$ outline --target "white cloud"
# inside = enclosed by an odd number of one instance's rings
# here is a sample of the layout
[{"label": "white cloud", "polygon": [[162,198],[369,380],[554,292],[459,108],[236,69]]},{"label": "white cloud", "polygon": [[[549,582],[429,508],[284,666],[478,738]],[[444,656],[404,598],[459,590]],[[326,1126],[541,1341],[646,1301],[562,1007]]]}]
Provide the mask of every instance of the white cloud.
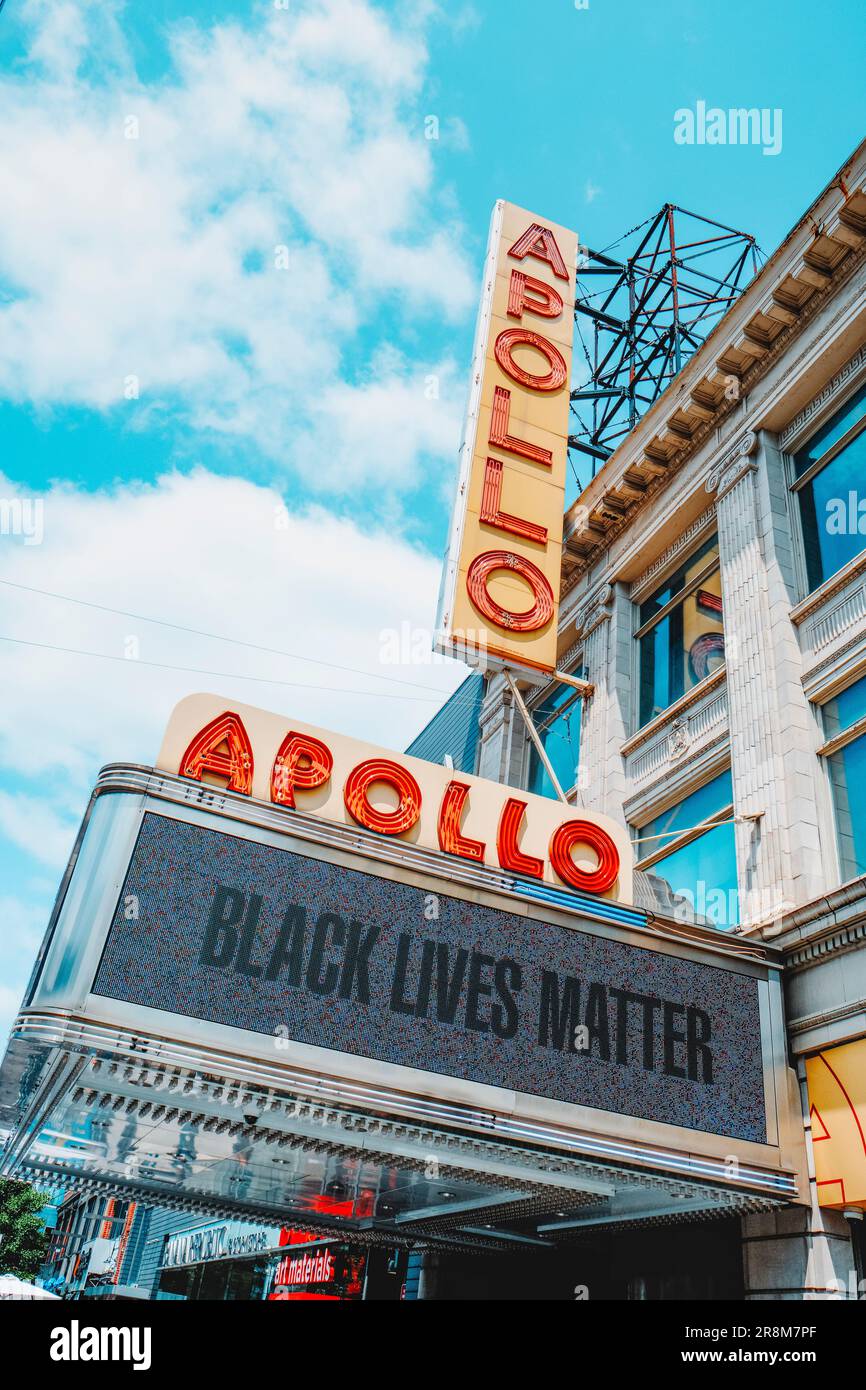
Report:
[{"label": "white cloud", "polygon": [[32,797],[0,792],[0,832],[11,843],[46,864],[62,869],[71,849],[78,820],[71,821],[58,814],[48,798]]},{"label": "white cloud", "polygon": [[0,1049],[2,1047],[14,1017],[18,1010],[47,924],[53,892],[36,897],[26,898],[5,892],[0,895],[0,960],[2,971],[0,983]]},{"label": "white cloud", "polygon": [[[100,763],[111,760],[153,761],[168,714],[176,701],[194,689],[220,689],[237,698],[396,748],[405,746],[465,673],[451,662],[398,668],[383,664],[387,631],[432,627],[439,561],[397,537],[314,508],[286,510],[277,491],[199,470],[189,475],[171,474],[152,486],[130,485],[108,492],[83,492],[61,484],[44,493],[44,542],[36,547],[10,535],[0,539],[1,579],[332,663],[334,667],[357,668],[360,674],[210,639],[38,595],[0,583],[0,634],[23,645],[1,641],[5,697],[0,708],[0,759],[9,773],[37,780],[45,789],[41,805],[80,814],[88,784]],[[18,828],[0,799],[0,828],[54,858],[59,828],[48,813],[39,822],[36,803],[21,799],[27,814]],[[226,675],[200,676],[148,666],[145,662],[205,669]],[[47,646],[96,651],[112,659],[103,661],[47,650]],[[0,494],[11,495],[13,486],[0,477]]]},{"label": "white cloud", "polygon": [[[409,375],[401,362],[390,366],[384,360],[369,380],[355,387],[339,382],[323,391],[312,410],[312,433],[306,445],[307,459],[305,474],[311,486],[337,489],[340,477],[353,479],[357,483],[380,483],[397,491],[419,456],[447,457],[453,443],[454,420],[449,410],[443,408],[443,399],[455,399],[460,391],[452,363],[430,364],[429,373]],[[446,477],[449,487],[454,486],[451,470]]]},{"label": "white cloud", "polygon": [[[443,188],[419,116],[426,52],[421,22],[436,13],[424,0],[384,12],[361,0],[294,0],[288,13],[262,4],[246,25],[175,26],[168,76],[144,85],[135,74],[120,0],[30,0],[15,14],[31,27],[30,63],[0,81],[4,155],[0,171],[0,396],[45,410],[73,406],[107,412],[118,425],[190,424],[205,445],[218,434],[270,459],[275,484],[296,471],[308,490],[351,494],[340,517],[307,502],[286,510],[277,489],[200,470],[88,492],[62,482],[34,495],[44,503],[44,541],[0,534],[0,578],[318,659],[322,666],[185,633],[0,585],[0,638],[3,673],[0,754],[10,789],[0,795],[0,838],[6,861],[23,867],[0,903],[0,1030],[17,1005],[52,894],[98,766],[110,760],[153,762],[171,706],[194,689],[209,689],[398,749],[404,747],[466,673],[454,664],[383,666],[388,632],[431,627],[440,562],[361,514],[356,489],[370,488],[387,516],[399,515],[396,497],[436,470],[452,477],[465,384],[442,344],[441,325],[474,307],[478,275],[466,265],[450,189]],[[388,317],[414,326],[430,359],[411,359]],[[123,400],[125,377],[140,379],[140,401]],[[21,496],[15,480],[0,477],[0,499]],[[275,268],[275,247],[289,247],[289,270]],[[101,652],[106,661],[65,653],[57,647]],[[181,666],[226,673],[200,676],[166,668]]]},{"label": "white cloud", "polygon": [[[405,364],[377,380],[346,365],[377,344],[383,303],[419,324],[464,316],[477,294],[476,276],[464,257],[447,190],[437,189],[436,164],[416,118],[426,56],[423,31],[360,0],[294,0],[289,12],[262,6],[246,24],[178,25],[171,36],[171,73],[156,83],[137,80],[124,37],[122,7],[64,0],[52,6],[32,3],[24,11],[32,27],[31,63],[22,73],[0,81],[4,155],[0,168],[0,393],[41,406],[82,405],[146,424],[154,415],[184,417],[197,430],[245,439],[288,470],[301,466],[292,441],[342,453],[342,467],[324,469],[330,487],[349,490],[360,480],[344,443],[346,418],[367,416],[371,400],[404,428],[401,467],[390,469],[389,486],[407,491],[418,479],[418,457],[432,442],[449,470],[459,442],[462,382],[418,423],[404,407],[419,374],[438,370],[456,382],[452,364]],[[288,269],[278,268],[278,247],[288,247]],[[131,377],[138,381],[140,400],[128,400]]]},{"label": "white cloud", "polygon": [[[5,892],[0,895],[0,920],[6,940],[13,936],[23,958],[22,963],[29,967],[43,937],[47,921],[42,903]],[[2,1034],[2,1023],[0,1023],[0,1034]]]}]

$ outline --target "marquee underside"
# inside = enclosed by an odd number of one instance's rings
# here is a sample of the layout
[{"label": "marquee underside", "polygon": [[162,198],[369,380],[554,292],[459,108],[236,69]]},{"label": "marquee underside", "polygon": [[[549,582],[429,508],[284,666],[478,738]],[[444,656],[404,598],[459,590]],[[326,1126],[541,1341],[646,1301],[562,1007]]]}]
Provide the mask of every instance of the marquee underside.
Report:
[{"label": "marquee underside", "polygon": [[766,1209],[788,1202],[795,1192],[791,1177],[767,1170],[738,1170],[732,1183],[722,1164],[572,1131],[533,1126],[486,1112],[259,1064],[239,1065],[223,1053],[194,1055],[177,1043],[58,1015],[31,1013],[16,1026],[4,1069],[0,1117],[7,1143],[2,1172],[34,1181],[52,1181],[199,1213],[289,1225],[349,1241],[505,1248],[517,1244],[541,1249],[627,1226],[681,1222]]}]

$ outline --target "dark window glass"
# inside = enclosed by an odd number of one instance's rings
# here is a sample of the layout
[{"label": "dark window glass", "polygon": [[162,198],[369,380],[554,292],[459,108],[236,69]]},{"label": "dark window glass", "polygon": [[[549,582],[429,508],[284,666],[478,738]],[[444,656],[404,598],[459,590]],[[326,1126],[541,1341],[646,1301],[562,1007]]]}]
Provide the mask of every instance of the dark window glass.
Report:
[{"label": "dark window glass", "polygon": [[[827,758],[836,816],[836,825],[843,882],[866,872],[866,734],[855,739]],[[866,678],[861,678],[823,707],[824,731],[828,739],[846,731],[866,714]]]},{"label": "dark window glass", "polygon": [[864,384],[829,422],[810,439],[809,443],[798,452],[795,458],[796,476],[799,477],[841,439],[849,429],[861,419],[866,411],[866,384]]},{"label": "dark window glass", "polygon": [[835,806],[842,878],[846,881],[866,873],[866,735],[853,741],[827,759]]},{"label": "dark window glass", "polygon": [[[686,898],[692,905],[698,916],[707,918],[724,930],[739,923],[739,907],[734,826],[728,823],[710,829],[655,861],[647,871],[665,880],[674,894]],[[729,807],[733,800],[731,772],[727,771],[682,800],[640,830],[639,859],[664,851],[666,840],[647,838],[688,830]]]},{"label": "dark window glass", "polygon": [[866,491],[862,485],[866,473],[866,432],[865,430],[800,489],[799,495],[809,589],[813,591],[866,548]]},{"label": "dark window glass", "polygon": [[847,730],[861,718],[866,715],[866,676],[844,689],[840,694],[823,706],[824,730],[825,736],[828,740]]},{"label": "dark window glass", "polygon": [[730,806],[733,801],[732,776],[730,771],[726,771],[671,807],[646,825],[639,832],[640,839],[639,852],[640,857],[654,853],[664,846],[664,840],[647,838],[681,832],[690,829]]},{"label": "dark window glass", "polygon": [[714,536],[693,554],[639,609],[639,628],[643,626],[673,602],[673,607],[639,638],[640,676],[640,699],[639,722],[642,727],[724,663],[724,647],[720,572],[717,566],[678,602],[678,598],[718,556],[718,542]]},{"label": "dark window glass", "polygon": [[[530,712],[545,751],[563,791],[567,792],[576,784],[580,757],[580,737],[582,698],[574,688],[566,684],[557,684],[546,698]],[[530,744],[528,790],[555,799],[556,791],[533,744]]]},{"label": "dark window glass", "polygon": [[[798,491],[809,588],[814,590],[856,556],[866,547],[866,492],[862,483],[866,472],[866,427],[857,434],[808,481]],[[799,479],[854,426],[863,421],[866,426],[866,387],[863,387],[795,457],[795,473]]]}]

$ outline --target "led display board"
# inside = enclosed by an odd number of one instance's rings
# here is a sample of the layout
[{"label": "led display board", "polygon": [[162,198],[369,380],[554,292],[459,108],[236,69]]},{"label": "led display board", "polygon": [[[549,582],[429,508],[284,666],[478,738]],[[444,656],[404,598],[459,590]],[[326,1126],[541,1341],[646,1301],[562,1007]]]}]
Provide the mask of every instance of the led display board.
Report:
[{"label": "led display board", "polygon": [[275,1049],[299,1043],[558,1101],[760,1143],[767,1142],[758,979],[752,974],[507,911],[269,844],[150,812],[144,815],[92,988],[95,995],[273,1037]]}]

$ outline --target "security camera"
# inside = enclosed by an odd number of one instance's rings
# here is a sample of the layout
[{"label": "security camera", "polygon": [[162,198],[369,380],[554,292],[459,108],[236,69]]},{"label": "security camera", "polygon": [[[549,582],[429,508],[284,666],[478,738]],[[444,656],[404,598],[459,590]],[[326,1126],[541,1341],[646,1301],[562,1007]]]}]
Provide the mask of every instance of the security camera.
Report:
[{"label": "security camera", "polygon": [[251,1127],[256,1125],[258,1121],[258,1115],[254,1113],[246,1113],[243,1118],[246,1124]]}]

